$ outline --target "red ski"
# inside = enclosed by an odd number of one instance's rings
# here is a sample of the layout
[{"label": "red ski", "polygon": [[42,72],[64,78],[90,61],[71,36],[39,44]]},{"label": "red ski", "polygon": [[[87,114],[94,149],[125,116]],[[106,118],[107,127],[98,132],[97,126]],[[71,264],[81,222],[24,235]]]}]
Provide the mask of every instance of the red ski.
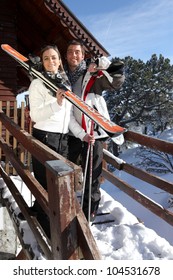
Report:
[{"label": "red ski", "polygon": [[[107,119],[103,116],[96,110],[88,105],[82,100],[74,93],[72,92],[67,88],[66,87],[65,98],[68,100],[86,115],[103,129],[110,137],[122,134],[126,131],[126,129],[122,127]],[[46,77],[40,72],[38,70],[34,69],[34,63],[32,66],[28,58],[24,56],[17,51],[9,45],[7,44],[3,44],[2,43],[1,48],[14,59],[34,76],[42,80],[49,88],[55,92],[56,92],[58,88],[57,84],[55,85],[52,80],[51,80]]]}]

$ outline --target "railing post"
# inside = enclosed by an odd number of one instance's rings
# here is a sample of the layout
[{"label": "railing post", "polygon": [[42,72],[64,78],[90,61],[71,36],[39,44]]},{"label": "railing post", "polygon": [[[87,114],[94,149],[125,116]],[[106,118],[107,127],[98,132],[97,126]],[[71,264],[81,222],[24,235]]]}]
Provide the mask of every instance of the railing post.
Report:
[{"label": "railing post", "polygon": [[61,160],[54,160],[52,161],[47,161],[45,164],[46,168],[47,182],[48,188],[49,210],[50,225],[51,239],[52,255],[52,259],[59,259],[63,260],[74,259],[78,259],[78,253],[77,228],[76,211],[75,204],[74,181],[74,173],[71,167]]}]

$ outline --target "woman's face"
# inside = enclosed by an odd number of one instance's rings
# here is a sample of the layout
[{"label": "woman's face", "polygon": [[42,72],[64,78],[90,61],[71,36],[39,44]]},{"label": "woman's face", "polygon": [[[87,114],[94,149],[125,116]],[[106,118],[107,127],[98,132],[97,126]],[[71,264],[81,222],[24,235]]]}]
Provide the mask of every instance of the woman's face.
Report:
[{"label": "woman's face", "polygon": [[43,65],[45,70],[52,73],[57,73],[58,69],[59,69],[60,63],[61,62],[58,54],[54,49],[51,48],[47,50],[42,54],[42,59]]}]

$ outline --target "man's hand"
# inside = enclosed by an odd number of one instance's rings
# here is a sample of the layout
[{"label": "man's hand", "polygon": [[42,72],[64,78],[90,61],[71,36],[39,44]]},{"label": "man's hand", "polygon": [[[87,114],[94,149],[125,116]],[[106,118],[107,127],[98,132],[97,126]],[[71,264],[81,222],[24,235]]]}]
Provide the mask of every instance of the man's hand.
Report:
[{"label": "man's hand", "polygon": [[95,139],[93,135],[92,136],[88,134],[86,134],[83,139],[83,141],[88,142],[89,143],[90,142],[93,146],[95,142]]},{"label": "man's hand", "polygon": [[95,63],[90,63],[89,68],[88,66],[88,71],[91,73],[97,72],[97,64]]}]

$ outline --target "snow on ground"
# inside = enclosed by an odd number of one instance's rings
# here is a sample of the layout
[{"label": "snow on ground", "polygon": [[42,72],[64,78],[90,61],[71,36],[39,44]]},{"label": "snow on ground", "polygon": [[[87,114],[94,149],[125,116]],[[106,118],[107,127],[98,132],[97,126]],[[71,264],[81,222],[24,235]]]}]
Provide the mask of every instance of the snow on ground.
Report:
[{"label": "snow on ground", "polygon": [[[95,221],[95,222],[106,219],[106,220],[113,219],[115,222],[100,224],[91,224],[90,227],[99,249],[102,256],[103,260],[156,260],[160,259],[165,260],[173,260],[173,248],[166,239],[161,237],[153,230],[147,227],[141,222],[120,203],[112,198],[109,194],[102,189],[102,198],[100,203],[99,212],[110,212],[109,215],[98,216]],[[44,256],[40,255],[38,251],[36,241],[33,235],[30,231],[25,221],[22,221],[20,226],[24,233],[25,242],[31,245],[38,259],[44,259]],[[26,200],[29,206],[31,205],[31,197],[30,193],[25,185],[17,175],[12,177],[14,184],[19,188]],[[3,197],[8,198],[12,202],[13,199],[2,179],[0,182],[0,188],[3,188]],[[14,208],[15,213],[20,212],[16,204],[12,203],[12,207]]]},{"label": "snow on ground", "polygon": [[[173,227],[166,222],[158,216],[153,213],[119,189],[111,184],[110,182],[106,181],[101,187],[114,199],[122,204],[127,210],[135,215],[144,222],[145,226],[152,229],[157,232],[157,234],[164,238],[173,246]],[[161,189],[147,183],[123,171],[115,170],[114,174],[123,180],[143,194],[163,207],[169,210],[169,211],[173,211],[173,195],[170,194]],[[133,165],[139,162],[138,147],[135,147],[122,152],[119,157],[126,162]],[[172,142],[173,140],[173,130],[169,129],[169,130],[163,132],[160,138],[166,140]],[[173,181],[173,173],[169,173],[161,174],[157,173],[154,175],[159,176],[163,179],[172,183]]]},{"label": "snow on ground", "polygon": [[109,211],[114,218],[115,222],[106,224],[96,225],[91,226],[91,229],[102,255],[103,259],[108,260],[146,260],[169,259],[173,259],[173,247],[165,239],[161,237],[153,230],[147,227],[142,223],[132,214],[123,206],[118,202],[114,200],[102,189],[102,197],[99,210],[105,212]]}]

